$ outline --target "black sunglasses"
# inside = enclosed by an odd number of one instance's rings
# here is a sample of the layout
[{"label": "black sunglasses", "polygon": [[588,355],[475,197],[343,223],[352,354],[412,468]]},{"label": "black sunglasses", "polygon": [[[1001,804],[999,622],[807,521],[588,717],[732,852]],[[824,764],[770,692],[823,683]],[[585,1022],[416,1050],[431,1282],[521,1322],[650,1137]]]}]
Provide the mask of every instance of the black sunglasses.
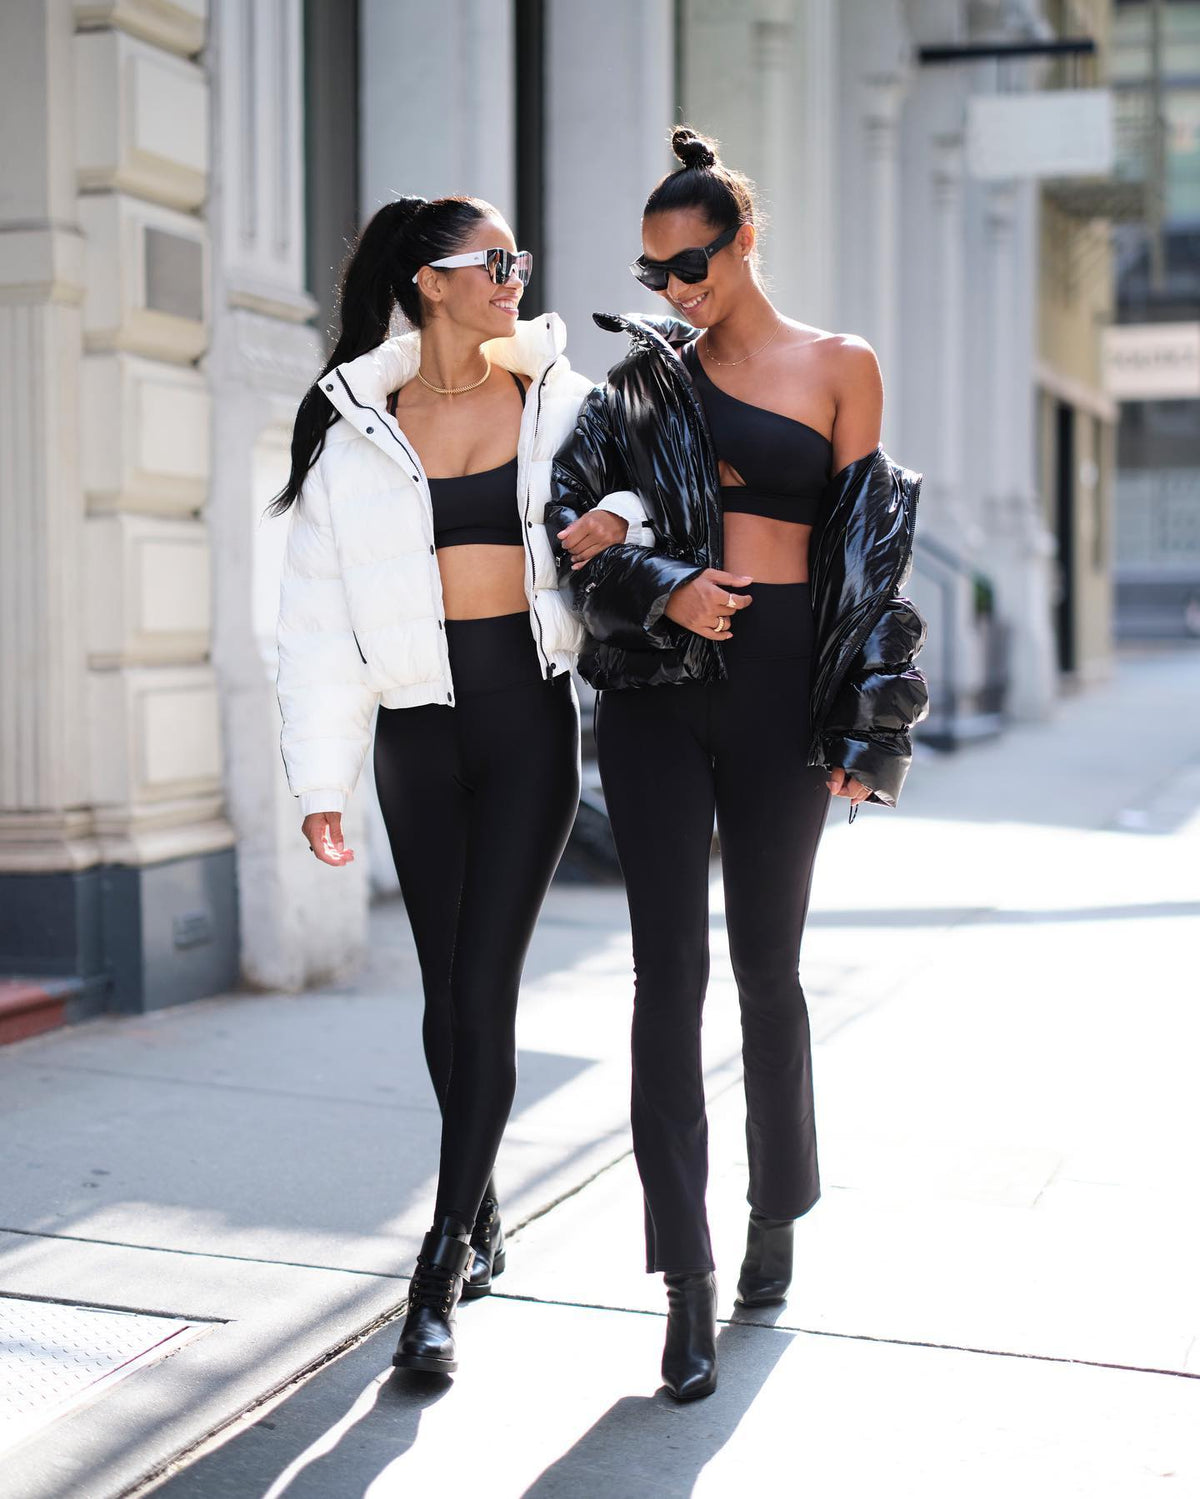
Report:
[{"label": "black sunglasses", "polygon": [[712,256],[732,242],[742,225],[737,222],[706,246],[686,249],[668,261],[656,262],[641,256],[630,265],[631,272],[642,285],[653,291],[664,291],[671,275],[688,284],[698,283],[707,275],[708,263]]}]

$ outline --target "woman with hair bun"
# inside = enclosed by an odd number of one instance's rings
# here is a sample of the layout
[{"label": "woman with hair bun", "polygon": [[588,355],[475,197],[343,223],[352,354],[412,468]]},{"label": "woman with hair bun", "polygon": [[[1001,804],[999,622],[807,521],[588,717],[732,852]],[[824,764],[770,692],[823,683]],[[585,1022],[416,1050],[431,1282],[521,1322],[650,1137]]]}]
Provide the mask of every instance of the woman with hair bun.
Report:
[{"label": "woman with hair bun", "polygon": [[[664,1271],[669,1301],[662,1377],[676,1399],[704,1397],[716,1387],[714,1263],[706,1213],[707,1136],[699,1026],[708,973],[708,881],[714,813],[719,831],[728,936],[743,1025],[750,1217],[737,1301],[752,1308],[784,1301],[792,1277],[793,1225],[819,1198],[809,1023],[797,969],[815,858],[831,796],[894,806],[911,759],[910,729],[926,712],[925,681],[913,665],[925,627],[900,590],[910,564],[919,476],[893,464],[879,445],[884,394],[876,357],[865,341],[788,319],[775,308],[758,275],[756,209],[750,182],[721,163],[714,142],[682,126],[671,137],[680,166],[656,185],[645,204],[635,278],[664,297],[678,318],[596,316],[600,326],[629,334],[632,348],[588,400],[556,460],[547,520],[587,632],[579,670],[600,692],[596,728],[600,773],[628,894],[635,959],[632,1126],[644,1195],[648,1271]],[[618,490],[645,507],[647,522],[596,556],[580,543],[594,506]]]},{"label": "woman with hair bun", "polygon": [[[519,304],[533,267],[498,210],[475,198],[407,198],[381,207],[364,230],[343,278],[340,337],[325,369],[301,402],[295,424],[288,481],[271,509],[291,512],[278,625],[282,750],[291,791],[299,797],[304,837],[318,859],[337,868],[354,860],[341,832],[342,813],[368,750],[377,705],[374,766],[379,799],[419,957],[425,998],[423,1045],[443,1120],[435,1217],[412,1276],[396,1364],[430,1373],[455,1371],[455,1303],[488,1292],[505,1256],[492,1169],[516,1088],[515,1016],[524,957],[548,886],[571,829],[580,790],[578,708],[570,678],[582,632],[562,598],[543,521],[552,455],[571,427],[590,384],[564,358],[565,330],[556,314],[520,322]],[[628,521],[599,509],[588,529],[595,539],[622,540]],[[411,331],[387,337],[397,307]]]}]

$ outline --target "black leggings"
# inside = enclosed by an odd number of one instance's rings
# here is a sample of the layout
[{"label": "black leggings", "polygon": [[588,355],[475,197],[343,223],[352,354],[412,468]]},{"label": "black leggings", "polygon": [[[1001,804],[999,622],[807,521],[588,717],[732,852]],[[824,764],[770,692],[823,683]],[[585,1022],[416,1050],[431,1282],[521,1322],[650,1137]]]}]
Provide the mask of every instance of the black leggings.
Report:
[{"label": "black leggings", "polygon": [[492,1171],[516,1086],[515,1015],[524,960],[547,889],[571,831],[579,796],[579,711],[568,673],[546,683],[541,675],[526,613],[446,624],[457,704],[379,711],[373,759],[380,803],[421,966],[425,1002],[423,1038],[429,1072],[444,1117],[435,1215],[473,1225]]},{"label": "black leggings", "polygon": [[598,761],[629,902],[635,961],[632,1120],[635,1153],[645,1196],[648,1271],[711,1270],[713,1261],[706,1211],[707,1132],[700,1045],[701,1015],[709,969],[708,884],[714,809],[720,842],[729,941],[742,1019],[750,1205],[771,1218],[795,1218],[809,1210],[819,1197],[808,1015],[797,969],[815,856],[830,801],[823,771],[807,767],[812,616],[808,585],[753,585],[753,605],[734,618],[734,638],[724,648],[730,678],[724,683],[671,685],[601,693],[597,717]]}]

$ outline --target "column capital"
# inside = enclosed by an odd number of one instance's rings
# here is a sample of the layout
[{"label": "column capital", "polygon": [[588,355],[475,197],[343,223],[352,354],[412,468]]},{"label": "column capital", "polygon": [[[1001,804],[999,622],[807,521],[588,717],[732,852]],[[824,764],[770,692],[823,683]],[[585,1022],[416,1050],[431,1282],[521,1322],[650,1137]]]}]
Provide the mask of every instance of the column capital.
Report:
[{"label": "column capital", "polygon": [[912,74],[910,69],[897,69],[865,74],[862,78],[865,103],[864,118],[869,127],[883,127],[893,130],[897,126],[903,101],[911,82]]},{"label": "column capital", "polygon": [[955,132],[935,135],[930,138],[931,153],[931,176],[935,206],[939,208],[951,207],[961,202],[965,165],[963,134]]}]

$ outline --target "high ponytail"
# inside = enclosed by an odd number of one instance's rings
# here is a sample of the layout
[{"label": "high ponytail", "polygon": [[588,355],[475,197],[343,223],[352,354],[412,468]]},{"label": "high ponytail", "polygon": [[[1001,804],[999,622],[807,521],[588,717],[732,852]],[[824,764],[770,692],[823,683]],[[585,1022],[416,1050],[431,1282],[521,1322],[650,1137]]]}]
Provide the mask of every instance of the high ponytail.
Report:
[{"label": "high ponytail", "polygon": [[445,197],[431,201],[411,195],[382,206],[366,225],[344,270],[339,299],[340,333],[330,358],[301,401],[295,421],[291,445],[291,468],[287,482],[266,512],[274,517],[285,512],[298,498],[306,476],[323,449],[326,434],[338,415],[319,385],[322,377],[333,369],[375,348],[387,338],[396,305],[413,328],[423,326],[424,310],[420,293],[412,278],[419,268],[456,252],[480,220],[496,212],[487,203],[468,197]]}]

